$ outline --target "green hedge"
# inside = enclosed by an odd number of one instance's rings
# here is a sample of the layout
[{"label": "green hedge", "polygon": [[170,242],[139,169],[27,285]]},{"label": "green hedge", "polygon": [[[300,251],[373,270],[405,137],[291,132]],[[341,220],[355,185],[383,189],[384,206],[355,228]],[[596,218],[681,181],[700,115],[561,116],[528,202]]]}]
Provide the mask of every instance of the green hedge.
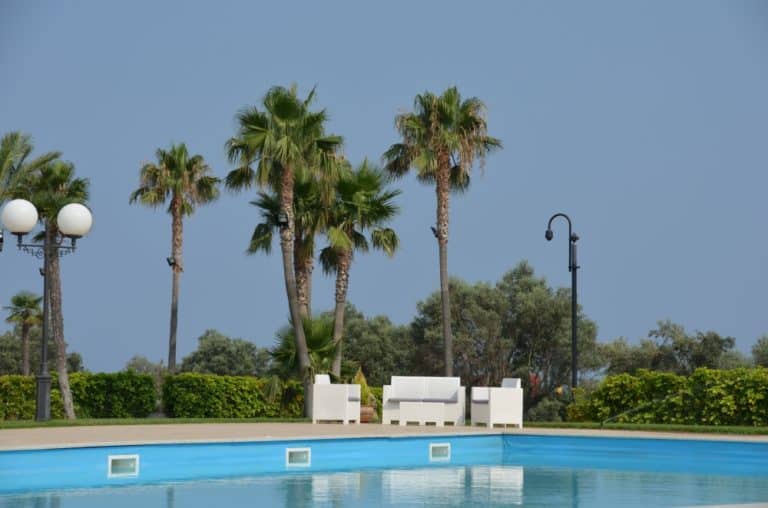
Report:
[{"label": "green hedge", "polygon": [[166,377],[163,386],[163,404],[166,415],[170,417],[199,418],[245,418],[268,417],[301,417],[303,413],[303,390],[300,382],[292,380],[284,382],[277,389],[269,380],[243,376],[226,376],[191,373],[184,373]]},{"label": "green hedge", "polygon": [[[128,372],[98,374],[82,373],[73,373],[69,375],[70,384],[76,413],[78,417],[105,418],[146,417],[156,408],[156,393],[152,376]],[[35,414],[35,402],[36,378],[32,376],[8,375],[0,377],[0,420],[34,419]],[[51,395],[51,418],[56,419],[64,418],[63,405],[56,378],[53,375]]]},{"label": "green hedge", "polygon": [[88,374],[78,373],[70,374],[70,386],[75,403],[77,416],[87,418],[112,418],[145,417],[154,411],[157,405],[157,394],[153,378],[150,374],[141,374],[131,371],[125,372]]},{"label": "green hedge", "polygon": [[688,377],[662,372],[642,370],[635,376],[624,374],[608,377],[588,397],[577,393],[576,402],[568,408],[569,421],[604,421],[610,418],[619,423],[693,424],[710,425],[737,425],[760,426],[768,425],[768,368],[721,370],[701,368]]}]

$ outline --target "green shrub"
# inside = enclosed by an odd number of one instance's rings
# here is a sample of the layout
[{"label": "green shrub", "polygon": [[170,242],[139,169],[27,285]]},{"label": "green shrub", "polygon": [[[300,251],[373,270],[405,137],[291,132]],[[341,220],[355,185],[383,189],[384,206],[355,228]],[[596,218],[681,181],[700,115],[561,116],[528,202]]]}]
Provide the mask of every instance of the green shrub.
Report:
[{"label": "green shrub", "polygon": [[537,421],[558,422],[562,421],[562,413],[566,405],[562,402],[557,400],[545,398],[539,401],[536,405],[529,409],[526,416],[528,421]]},{"label": "green shrub", "polygon": [[376,411],[380,422],[381,421],[383,408],[383,387],[369,387],[371,393],[376,400]]},{"label": "green shrub", "polygon": [[568,409],[569,421],[603,421],[610,419],[618,423],[645,423],[768,426],[768,368],[720,370],[701,368],[688,377],[662,372],[640,370],[636,376],[625,374],[607,377],[601,384],[586,400],[578,398]]},{"label": "green shrub", "polygon": [[149,374],[141,374],[131,371],[112,373],[74,373],[70,375],[70,385],[78,416],[86,418],[109,418],[146,417],[155,410],[157,403],[156,391],[153,377]]},{"label": "green shrub", "polygon": [[303,391],[298,381],[290,380],[283,383],[278,395],[267,397],[267,380],[248,376],[225,376],[191,373],[185,373],[166,377],[163,386],[163,402],[166,415],[170,417],[203,418],[245,418],[268,417],[301,417],[303,412]]},{"label": "green shrub", "polygon": [[[150,414],[156,405],[156,394],[151,376],[132,373],[121,372],[104,374],[74,373],[69,375],[70,387],[77,417],[103,418],[144,417]],[[35,419],[36,377],[12,375],[0,377],[0,419],[6,420],[27,419]],[[64,418],[63,403],[55,374],[52,378],[51,401],[51,418],[56,419]]]}]

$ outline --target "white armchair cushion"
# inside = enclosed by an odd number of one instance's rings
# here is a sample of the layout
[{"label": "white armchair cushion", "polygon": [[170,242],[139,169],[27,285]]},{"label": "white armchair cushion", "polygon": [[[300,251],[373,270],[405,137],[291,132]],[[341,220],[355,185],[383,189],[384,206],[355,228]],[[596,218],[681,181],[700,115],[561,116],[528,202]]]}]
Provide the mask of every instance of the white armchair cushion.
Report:
[{"label": "white armchair cushion", "polygon": [[490,391],[489,387],[472,387],[471,392],[471,402],[473,403],[488,404],[490,396]]},{"label": "white armchair cushion", "polygon": [[448,402],[453,403],[458,402],[458,393],[460,382],[460,378],[431,378],[429,377],[425,379],[425,394],[423,400],[425,402]]},{"label": "white armchair cushion", "polygon": [[503,378],[502,380],[501,387],[506,388],[521,388],[521,380],[518,378]]},{"label": "white armchair cushion", "polygon": [[348,401],[361,401],[361,386],[358,384],[352,384],[350,385],[344,385],[348,387],[347,388]]},{"label": "white armchair cushion", "polygon": [[400,402],[407,401],[411,402],[422,401],[424,394],[424,378],[420,377],[404,376],[392,376],[391,384],[394,389],[395,390],[390,400]]},{"label": "white armchair cushion", "polygon": [[331,384],[330,377],[328,374],[316,374],[315,377],[315,384]]}]

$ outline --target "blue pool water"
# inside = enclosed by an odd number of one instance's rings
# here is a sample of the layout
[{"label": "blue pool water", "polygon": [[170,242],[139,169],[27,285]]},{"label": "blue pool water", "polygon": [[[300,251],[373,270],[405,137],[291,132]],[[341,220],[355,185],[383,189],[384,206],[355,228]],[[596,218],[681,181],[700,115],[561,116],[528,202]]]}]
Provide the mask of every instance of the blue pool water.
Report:
[{"label": "blue pool water", "polygon": [[[100,447],[54,450],[0,452],[0,507],[180,507],[201,508],[226,503],[227,508],[246,506],[558,506],[685,506],[768,502],[768,444],[735,442],[492,435],[412,438],[339,439],[304,441]],[[109,455],[139,455],[141,464],[137,476],[108,478]],[[311,460],[308,466],[286,466],[286,448],[311,447]],[[429,444],[450,445],[450,456],[429,457]]]}]

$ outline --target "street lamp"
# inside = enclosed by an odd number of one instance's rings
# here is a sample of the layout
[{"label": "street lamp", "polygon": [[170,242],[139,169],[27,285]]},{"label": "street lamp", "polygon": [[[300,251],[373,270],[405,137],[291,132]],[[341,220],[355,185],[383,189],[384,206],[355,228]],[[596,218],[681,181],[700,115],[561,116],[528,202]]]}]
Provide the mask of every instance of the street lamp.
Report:
[{"label": "street lamp", "polygon": [[[55,238],[46,233],[42,244],[24,243],[22,238],[31,231],[39,220],[38,211],[32,203],[23,199],[14,199],[6,204],[1,217],[3,225],[13,234],[17,236],[17,248],[38,258],[43,258],[43,268],[42,273],[44,281],[43,298],[43,316],[40,370],[37,377],[36,392],[36,421],[45,421],[50,419],[50,400],[51,378],[48,372],[47,359],[47,349],[49,334],[50,295],[49,280],[51,255],[59,256],[73,252],[76,247],[76,240],[89,232],[92,225],[92,214],[83,204],[75,203],[66,205],[59,210],[56,221],[60,235]],[[64,245],[64,238],[70,238],[70,245]]]},{"label": "street lamp", "polygon": [[568,222],[569,242],[569,264],[568,269],[571,274],[572,279],[571,296],[571,321],[572,335],[571,339],[572,359],[572,375],[571,388],[577,388],[577,367],[578,365],[577,356],[577,271],[579,268],[577,261],[577,247],[576,243],[579,239],[578,235],[573,233],[571,220],[565,213],[555,213],[549,220],[545,235],[546,241],[551,241],[553,237],[553,233],[551,226],[554,219],[558,217],[562,217]]}]

